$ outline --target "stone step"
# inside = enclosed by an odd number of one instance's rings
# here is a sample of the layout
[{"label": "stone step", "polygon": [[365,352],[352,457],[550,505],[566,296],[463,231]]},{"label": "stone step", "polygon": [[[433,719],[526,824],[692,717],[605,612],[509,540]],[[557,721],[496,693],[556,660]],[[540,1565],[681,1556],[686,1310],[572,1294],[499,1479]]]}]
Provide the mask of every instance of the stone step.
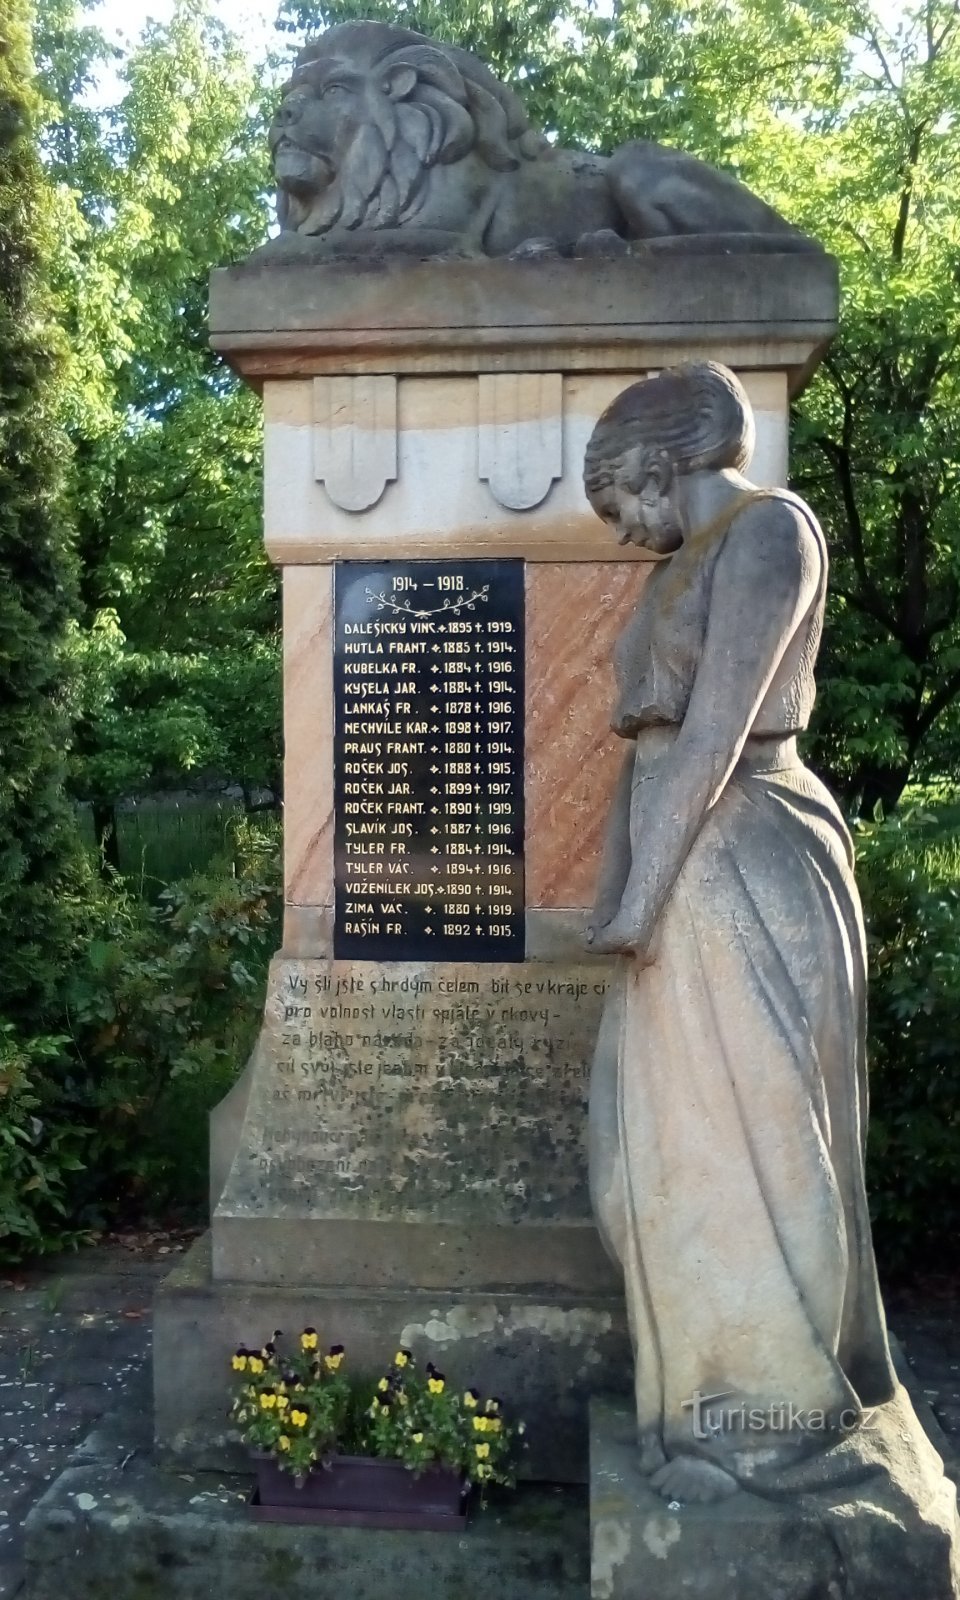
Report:
[{"label": "stone step", "polygon": [[463,1534],[280,1525],[254,1522],[245,1505],[252,1481],[247,1477],[167,1471],[144,1457],[122,1466],[100,1462],[68,1468],[34,1508],[26,1525],[26,1584],[21,1600],[210,1600],[210,1595],[240,1600],[425,1600],[587,1600],[589,1589],[589,1522],[586,1490],[525,1485],[502,1503],[474,1513]]}]

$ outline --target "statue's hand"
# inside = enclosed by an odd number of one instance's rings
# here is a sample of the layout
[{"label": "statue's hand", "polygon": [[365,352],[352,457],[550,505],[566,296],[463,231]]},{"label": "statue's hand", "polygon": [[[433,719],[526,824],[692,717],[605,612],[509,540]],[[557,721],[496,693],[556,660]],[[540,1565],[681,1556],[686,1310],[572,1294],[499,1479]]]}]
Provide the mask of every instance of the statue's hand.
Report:
[{"label": "statue's hand", "polygon": [[649,930],[639,925],[622,911],[601,926],[591,926],[587,932],[588,946],[592,953],[632,955],[643,966],[651,965],[655,959],[651,946],[651,934]]},{"label": "statue's hand", "polygon": [[640,931],[627,919],[618,915],[601,925],[589,927],[586,941],[593,952],[601,954],[634,954]]}]

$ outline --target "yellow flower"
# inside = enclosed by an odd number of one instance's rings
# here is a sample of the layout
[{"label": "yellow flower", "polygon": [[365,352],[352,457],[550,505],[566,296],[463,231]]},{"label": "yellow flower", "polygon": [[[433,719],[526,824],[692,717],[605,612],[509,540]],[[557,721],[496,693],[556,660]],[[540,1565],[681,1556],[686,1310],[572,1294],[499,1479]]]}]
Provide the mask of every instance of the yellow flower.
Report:
[{"label": "yellow flower", "polygon": [[443,1392],[445,1385],[445,1381],[442,1376],[436,1375],[428,1379],[428,1388],[430,1393],[438,1395]]},{"label": "yellow flower", "polygon": [[246,1351],[242,1349],[238,1349],[232,1357],[232,1367],[234,1371],[239,1372],[245,1371],[247,1366],[247,1356]]},{"label": "yellow flower", "polygon": [[378,1383],[378,1389],[381,1393],[386,1392],[389,1388],[389,1379],[383,1376]]},{"label": "yellow flower", "polygon": [[490,1479],[493,1475],[493,1468],[486,1464],[478,1464],[476,1471],[477,1479],[482,1481]]},{"label": "yellow flower", "polygon": [[424,1437],[423,1433],[418,1431],[412,1434],[412,1439],[414,1443],[418,1444],[422,1443]]},{"label": "yellow flower", "polygon": [[482,1460],[488,1458],[490,1454],[490,1444],[485,1442],[476,1444],[475,1449],[475,1453],[478,1458]]},{"label": "yellow flower", "polygon": [[339,1368],[344,1358],[344,1347],[341,1345],[333,1345],[324,1358],[324,1363],[329,1371],[334,1372]]},{"label": "yellow flower", "polygon": [[277,1396],[276,1401],[276,1407],[279,1412],[286,1410],[290,1403],[288,1397],[282,1394]]},{"label": "yellow flower", "polygon": [[280,1435],[277,1441],[279,1449],[283,1451],[289,1451],[291,1444],[290,1438],[286,1435]]},{"label": "yellow flower", "polygon": [[370,1410],[370,1415],[376,1415],[379,1411],[381,1409],[379,1400],[377,1396],[374,1396]]},{"label": "yellow flower", "polygon": [[475,1390],[471,1389],[463,1393],[463,1404],[467,1409],[474,1410],[478,1406],[479,1396]]},{"label": "yellow flower", "polygon": [[274,1408],[277,1403],[277,1397],[273,1392],[266,1391],[260,1395],[260,1406],[264,1409],[268,1410]]},{"label": "yellow flower", "polygon": [[308,1420],[308,1412],[294,1407],[290,1412],[290,1422],[296,1427],[301,1428],[305,1426]]},{"label": "yellow flower", "polygon": [[487,1431],[491,1431],[495,1433],[501,1432],[503,1424],[500,1418],[489,1418],[487,1421]]},{"label": "yellow flower", "polygon": [[308,1327],[302,1332],[300,1338],[300,1344],[303,1351],[307,1351],[316,1350],[318,1346],[318,1334],[314,1328]]},{"label": "yellow flower", "polygon": [[397,1352],[394,1358],[394,1365],[399,1368],[405,1368],[410,1362],[410,1352],[401,1347]]}]

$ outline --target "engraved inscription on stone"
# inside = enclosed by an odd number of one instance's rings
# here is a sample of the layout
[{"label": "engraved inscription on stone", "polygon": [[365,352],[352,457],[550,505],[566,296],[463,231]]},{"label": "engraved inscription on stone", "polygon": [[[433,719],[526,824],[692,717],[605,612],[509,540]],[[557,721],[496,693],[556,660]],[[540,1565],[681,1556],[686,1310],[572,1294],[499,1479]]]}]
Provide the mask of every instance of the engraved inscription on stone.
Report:
[{"label": "engraved inscription on stone", "polygon": [[274,963],[267,1003],[267,1050],[273,1066],[244,1185],[252,1211],[274,1215],[384,1217],[502,1224],[540,1219],[590,1219],[584,1140],[590,1062],[608,976],[600,963],[512,965],[331,963],[283,959]]},{"label": "engraved inscription on stone", "polygon": [[363,960],[426,960],[521,961],[524,954],[523,834],[524,624],[523,562],[518,560],[338,562],[335,574],[335,956]]}]

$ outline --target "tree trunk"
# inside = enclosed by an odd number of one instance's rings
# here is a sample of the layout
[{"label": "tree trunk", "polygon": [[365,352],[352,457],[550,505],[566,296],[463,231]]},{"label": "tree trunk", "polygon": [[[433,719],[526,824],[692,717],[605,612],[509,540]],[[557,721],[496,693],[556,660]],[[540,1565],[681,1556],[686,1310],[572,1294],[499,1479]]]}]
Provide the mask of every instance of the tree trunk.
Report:
[{"label": "tree trunk", "polygon": [[888,815],[895,809],[910,778],[912,762],[908,760],[892,766],[885,766],[877,764],[863,765],[850,789],[859,796],[855,808],[858,815],[865,818],[873,818],[879,803],[884,815]]}]

